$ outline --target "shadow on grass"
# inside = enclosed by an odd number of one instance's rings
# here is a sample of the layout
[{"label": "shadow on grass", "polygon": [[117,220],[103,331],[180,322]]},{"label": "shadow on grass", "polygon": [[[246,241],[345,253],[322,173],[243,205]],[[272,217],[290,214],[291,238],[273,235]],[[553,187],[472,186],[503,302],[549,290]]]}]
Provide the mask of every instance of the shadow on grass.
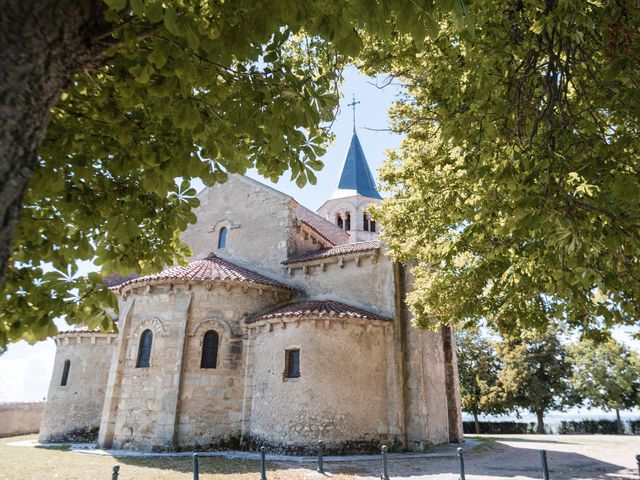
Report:
[{"label": "shadow on grass", "polygon": [[[517,477],[542,478],[540,450],[527,448],[518,448],[497,443],[486,442],[474,449],[465,452],[465,468],[467,475],[484,476],[497,479],[504,479]],[[620,465],[601,461],[579,453],[564,451],[547,451],[549,474],[555,480],[584,479],[604,479],[611,480],[632,478],[633,472]],[[389,472],[391,477],[398,479],[432,475],[444,475],[452,480],[459,478],[459,465],[457,457],[421,458],[405,459],[396,457],[389,460]],[[200,457],[199,464],[201,474],[214,474],[227,475],[231,478],[242,475],[248,478],[259,478],[260,463],[256,461],[223,459],[217,457]],[[121,466],[123,472],[127,465],[172,470],[183,473],[185,480],[190,479],[193,471],[192,461],[189,457],[160,458],[147,458],[118,457],[114,458]],[[339,463],[329,462],[325,463],[325,470],[331,475],[344,475],[346,479],[362,476],[380,477],[381,465],[379,461],[345,461]],[[316,468],[316,463],[268,462],[267,478],[274,476],[286,479],[309,478]]]}]

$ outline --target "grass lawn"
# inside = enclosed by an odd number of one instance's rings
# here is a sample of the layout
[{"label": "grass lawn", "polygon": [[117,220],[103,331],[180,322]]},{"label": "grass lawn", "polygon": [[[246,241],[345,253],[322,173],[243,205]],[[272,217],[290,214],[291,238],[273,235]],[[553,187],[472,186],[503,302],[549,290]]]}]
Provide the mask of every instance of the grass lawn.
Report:
[{"label": "grass lawn", "polygon": [[[76,480],[111,480],[112,467],[116,464],[120,464],[120,473],[119,480],[192,480],[192,460],[188,457],[148,458],[127,458],[74,453],[65,448],[40,448],[8,445],[8,443],[35,438],[35,435],[0,439],[0,480],[41,480],[45,479]],[[200,457],[200,478],[204,480],[219,479],[256,480],[260,478],[258,461],[232,460],[210,457]],[[269,480],[286,480],[316,478],[324,478],[314,472],[315,464],[292,465],[291,469],[279,464],[268,464],[267,476]],[[338,480],[352,480],[356,478],[350,473],[356,473],[351,466],[338,467],[334,464],[330,466],[333,474],[332,478]]]}]

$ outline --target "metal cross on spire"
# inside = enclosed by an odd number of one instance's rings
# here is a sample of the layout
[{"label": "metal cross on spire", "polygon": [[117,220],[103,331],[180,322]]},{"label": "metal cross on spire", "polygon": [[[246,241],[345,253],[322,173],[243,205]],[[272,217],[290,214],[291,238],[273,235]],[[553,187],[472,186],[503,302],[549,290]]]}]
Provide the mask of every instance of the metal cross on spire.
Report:
[{"label": "metal cross on spire", "polygon": [[356,115],[355,111],[356,105],[361,103],[360,101],[356,101],[355,96],[354,94],[352,103],[346,105],[353,108],[353,130],[355,133],[356,126],[355,128],[356,122]]}]

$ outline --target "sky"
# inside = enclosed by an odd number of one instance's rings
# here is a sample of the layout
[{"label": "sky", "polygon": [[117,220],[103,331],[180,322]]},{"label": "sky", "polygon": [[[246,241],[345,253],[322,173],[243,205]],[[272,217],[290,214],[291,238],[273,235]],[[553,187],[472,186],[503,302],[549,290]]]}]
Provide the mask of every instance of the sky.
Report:
[{"label": "sky", "polygon": [[[317,185],[308,185],[301,189],[291,182],[287,173],[275,184],[264,179],[255,171],[248,172],[249,176],[292,196],[299,202],[315,211],[330,196],[337,184],[338,176],[352,135],[353,127],[352,108],[347,106],[351,102],[354,94],[359,102],[356,108],[357,132],[373,174],[377,177],[376,171],[385,159],[385,150],[396,148],[401,140],[399,136],[388,131],[390,127],[387,112],[400,88],[394,85],[383,88],[377,88],[375,79],[363,76],[353,67],[345,72],[345,80],[341,89],[342,98],[336,119],[332,126],[332,130],[335,135],[335,141],[323,158],[325,166],[317,175]],[[0,357],[0,402],[15,401],[32,401],[41,400],[47,395],[55,354],[55,343],[51,339],[31,345],[24,341],[11,345],[6,353]],[[380,77],[377,83],[384,84],[384,77]],[[64,327],[64,321],[59,321],[59,329]]]}]

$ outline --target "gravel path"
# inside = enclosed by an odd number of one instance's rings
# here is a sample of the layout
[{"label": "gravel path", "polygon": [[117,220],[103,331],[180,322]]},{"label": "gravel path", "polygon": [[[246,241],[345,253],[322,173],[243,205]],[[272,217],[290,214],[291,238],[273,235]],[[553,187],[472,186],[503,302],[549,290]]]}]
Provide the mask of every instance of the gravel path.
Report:
[{"label": "gravel path", "polygon": [[[543,478],[539,450],[546,449],[551,480],[586,479],[639,479],[635,455],[640,453],[640,436],[585,435],[530,435],[486,436],[480,435],[472,437],[481,440],[481,445],[471,450],[465,450],[466,480],[493,480],[506,479],[519,480]],[[450,457],[431,458],[389,459],[389,474],[391,479],[430,480],[457,480],[459,476],[457,459]],[[350,473],[357,479],[379,479],[381,472],[380,461],[353,464],[331,464],[327,470],[337,473]],[[307,478],[322,478],[320,474],[312,473],[307,471]]]}]

